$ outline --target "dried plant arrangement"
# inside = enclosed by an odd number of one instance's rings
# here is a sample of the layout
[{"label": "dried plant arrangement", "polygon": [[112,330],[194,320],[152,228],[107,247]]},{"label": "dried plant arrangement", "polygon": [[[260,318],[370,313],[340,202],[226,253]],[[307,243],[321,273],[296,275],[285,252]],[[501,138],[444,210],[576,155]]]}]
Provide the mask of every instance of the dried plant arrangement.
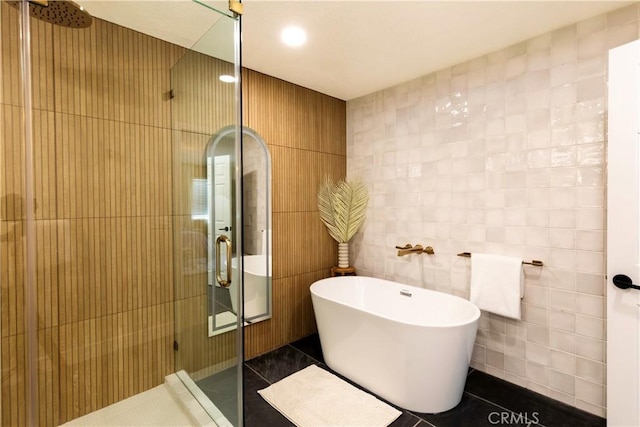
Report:
[{"label": "dried plant arrangement", "polygon": [[339,243],[339,259],[338,266],[342,268],[349,267],[347,244],[364,223],[369,197],[367,187],[359,180],[340,180],[336,182],[326,176],[324,181],[319,188],[317,196],[317,204],[321,219],[332,238]]}]

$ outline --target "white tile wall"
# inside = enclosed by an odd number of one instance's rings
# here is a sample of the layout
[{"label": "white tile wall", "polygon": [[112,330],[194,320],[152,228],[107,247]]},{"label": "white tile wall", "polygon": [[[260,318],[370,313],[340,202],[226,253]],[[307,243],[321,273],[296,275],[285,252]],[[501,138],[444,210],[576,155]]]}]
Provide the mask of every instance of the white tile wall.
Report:
[{"label": "white tile wall", "polygon": [[[604,284],[605,262],[606,124],[607,49],[637,39],[639,8],[637,4],[581,22],[498,51],[347,103],[347,168],[349,177],[361,177],[370,188],[371,200],[365,229],[352,241],[352,255],[360,273],[469,297],[470,259],[455,256],[459,251],[487,252],[544,260],[545,267],[524,266],[526,289],[521,322],[483,312],[472,360],[473,367],[596,414],[605,416],[605,309]],[[435,256],[415,255],[397,258],[394,246],[407,243],[434,246]]]}]

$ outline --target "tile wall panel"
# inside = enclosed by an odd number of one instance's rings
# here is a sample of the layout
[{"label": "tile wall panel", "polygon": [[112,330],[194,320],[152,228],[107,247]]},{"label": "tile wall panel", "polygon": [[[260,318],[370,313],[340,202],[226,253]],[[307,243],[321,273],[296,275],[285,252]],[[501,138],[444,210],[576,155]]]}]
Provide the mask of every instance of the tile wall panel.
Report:
[{"label": "tile wall panel", "polygon": [[[608,49],[638,38],[638,4],[632,5],[564,28],[347,103],[347,148],[348,176],[363,178],[372,193],[365,231],[354,240],[355,266],[365,274],[469,297],[470,260],[455,256],[459,252],[489,252],[545,261],[543,269],[524,265],[525,289],[521,322],[482,312],[471,365],[481,370],[598,415],[605,415],[605,294],[606,94]],[[397,257],[393,246],[408,243],[433,245],[436,255]]]},{"label": "tile wall panel", "polygon": [[[191,218],[192,205],[191,186],[193,178],[206,178],[206,170],[203,163],[203,154],[211,137],[221,129],[234,123],[235,117],[232,110],[233,86],[220,83],[216,77],[221,74],[232,74],[232,68],[230,64],[195,54],[188,54],[180,60],[175,69],[175,75],[181,75],[174,82],[175,97],[172,106],[174,133],[174,192],[177,196],[174,200],[174,211],[177,215],[174,232],[175,240],[182,241],[183,248],[190,254],[198,254],[198,248],[193,246],[194,242],[185,244],[182,236],[184,232],[206,233],[202,225]],[[176,315],[180,351],[176,355],[176,367],[185,369],[189,372],[197,372],[216,367],[224,367],[235,360],[235,339],[232,332],[207,339],[206,329],[201,321],[206,312],[206,275],[192,275],[184,265],[183,256],[175,256],[174,260],[176,273],[176,289],[177,307],[183,307]],[[258,92],[244,82],[244,112],[250,111],[253,99],[272,106],[275,111],[289,108],[284,99],[275,97],[277,92]],[[266,81],[277,80],[246,70],[246,75],[251,75]],[[287,138],[288,132],[280,132],[279,138]],[[294,88],[288,83],[283,86]],[[269,121],[269,113],[264,118]],[[196,313],[192,307],[197,307]]]},{"label": "tile wall panel", "polygon": [[81,31],[71,31],[59,26],[52,26],[54,48],[53,67],[54,84],[59,95],[55,97],[55,107],[57,112],[165,128],[171,128],[171,108],[168,98],[170,87],[170,68],[181,55],[182,49],[157,39],[96,19],[90,27]]},{"label": "tile wall panel", "polygon": [[316,328],[310,303],[309,286],[316,280],[329,276],[330,268],[337,263],[337,246],[320,221],[316,203],[317,189],[326,175],[335,179],[344,177],[346,169],[345,133],[346,125],[345,102],[256,72],[247,70],[244,75],[244,123],[262,135],[272,155],[273,229],[273,318],[245,328],[245,358],[253,357],[315,332]]},{"label": "tile wall panel", "polygon": [[[234,124],[236,119],[234,106],[235,100],[234,84],[224,83],[217,78],[221,75],[234,75],[233,64],[219,60],[192,51],[181,57],[172,70],[172,88],[174,92],[174,97],[171,102],[172,126],[176,131],[188,132],[203,135],[210,137],[223,127]],[[198,149],[198,154],[203,153],[207,140],[204,145]]]},{"label": "tile wall panel", "polygon": [[[32,35],[34,177],[35,205],[38,372],[38,409],[41,426],[57,425],[162,383],[164,376],[174,371],[174,309],[173,264],[165,262],[173,256],[172,211],[172,151],[169,92],[171,68],[184,49],[97,19],[88,30],[67,29],[31,19]],[[24,324],[25,206],[24,196],[23,139],[17,10],[0,3],[2,69],[0,96],[1,171],[0,236],[1,355],[2,425],[26,425],[26,333]]]},{"label": "tile wall panel", "polygon": [[174,295],[176,307],[175,320],[176,341],[179,349],[175,353],[175,370],[183,369],[196,379],[237,364],[236,332],[230,332],[212,337],[208,336],[208,276],[206,266],[208,229],[205,221],[193,217],[194,204],[193,179],[207,179],[207,172],[205,156],[207,145],[212,137],[223,128],[234,125],[235,121],[234,102],[235,98],[234,85],[221,82],[217,77],[222,74],[233,74],[233,65],[189,50],[172,69],[172,86],[174,97],[171,102],[172,124],[173,129],[172,136],[171,170],[173,191],[173,237],[175,244],[172,256],[174,275]]},{"label": "tile wall panel", "polygon": [[[296,114],[295,104],[291,101],[295,100],[296,87],[284,81],[257,72],[247,71],[243,76],[243,95],[246,107],[243,119],[246,125],[257,131],[270,147],[274,145],[289,147],[296,147],[296,142],[300,144],[295,131],[296,127],[294,118]],[[278,120],[274,120],[277,116]]]},{"label": "tile wall panel", "polygon": [[0,155],[3,162],[17,166],[2,168],[0,181],[1,201],[0,219],[2,220],[0,254],[1,258],[0,269],[2,281],[0,290],[2,298],[1,329],[3,337],[24,333],[23,312],[24,284],[24,271],[21,267],[25,261],[24,256],[25,247],[23,238],[25,231],[24,221],[25,217],[24,195],[22,179],[22,172],[23,154],[18,144],[24,137],[23,129],[21,129],[22,113],[20,108],[3,104],[0,108],[2,115],[2,135],[4,144],[0,144]]},{"label": "tile wall panel", "polygon": [[15,220],[25,218],[23,199],[24,197],[23,180],[22,181],[23,171],[24,154],[18,143],[24,139],[24,130],[21,124],[24,121],[21,107],[10,106],[5,104],[0,106],[0,112],[2,116],[0,131],[4,142],[0,147],[0,153],[2,160],[15,166],[8,168],[3,168],[0,172],[2,178],[0,181],[0,189],[2,192],[2,206],[0,207],[2,214],[2,219],[7,220]]},{"label": "tile wall panel", "polygon": [[[206,372],[209,368],[215,372],[237,364],[237,342],[235,333],[225,333],[208,338],[208,324],[202,321],[208,317],[206,287],[204,293],[191,297],[180,298],[176,303],[176,333],[175,338],[180,347],[175,356],[175,362],[176,370],[184,370],[199,379],[200,372]],[[198,282],[201,284],[207,280],[204,274]]]},{"label": "tile wall panel", "polygon": [[[206,179],[207,173],[206,166],[204,162],[205,151],[208,143],[211,137],[219,127],[208,134],[175,130],[172,134],[173,140],[172,164],[174,177],[173,182],[175,198],[173,200],[173,210],[176,215],[190,216],[193,208],[193,195],[191,189],[193,179]],[[226,121],[222,126],[229,125]]]},{"label": "tile wall panel", "polygon": [[65,218],[88,217],[167,215],[171,213],[172,205],[171,175],[167,173],[172,167],[172,143],[170,130],[154,127],[66,114],[56,114],[56,140],[66,141],[64,145],[55,149],[55,158],[51,160],[58,170],[64,171],[56,182],[57,186],[58,215]]},{"label": "tile wall panel", "polygon": [[[2,396],[4,397],[2,412],[2,425],[12,426],[15,425],[26,425],[26,414],[21,402],[26,399],[26,369],[25,367],[26,341],[25,333],[8,336],[3,336],[1,341],[2,355]],[[4,398],[6,396],[11,396],[11,399]]]},{"label": "tile wall panel", "polygon": [[[273,177],[273,208],[275,212],[312,211],[317,209],[315,194],[326,176],[337,177],[346,168],[345,156],[320,152],[276,146],[270,147],[272,159]],[[291,170],[294,164],[297,170]],[[292,178],[295,173],[296,179]]]},{"label": "tile wall panel", "polygon": [[2,3],[0,9],[0,35],[2,38],[2,46],[0,62],[1,66],[0,77],[0,103],[2,104],[18,106],[22,105],[22,92],[21,79],[20,56],[19,32],[20,32],[18,17],[19,11],[10,7],[6,4]]},{"label": "tile wall panel", "polygon": [[[274,254],[273,267],[282,277],[287,277],[320,270],[325,270],[335,265],[337,257],[337,245],[334,245],[335,241],[329,236],[323,224],[317,220],[318,214],[315,210],[306,212],[273,212],[273,233],[289,237],[287,238],[273,239],[273,250]],[[276,258],[275,254],[283,254]]]}]

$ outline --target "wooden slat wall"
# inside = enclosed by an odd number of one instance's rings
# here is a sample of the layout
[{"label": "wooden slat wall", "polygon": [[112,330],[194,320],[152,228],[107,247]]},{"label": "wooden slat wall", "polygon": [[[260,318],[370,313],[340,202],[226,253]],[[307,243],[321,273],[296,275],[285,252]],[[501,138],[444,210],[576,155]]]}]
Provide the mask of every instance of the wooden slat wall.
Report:
[{"label": "wooden slat wall", "polygon": [[[166,375],[174,371],[174,340],[173,225],[173,155],[169,71],[185,50],[181,48],[97,19],[87,30],[66,29],[32,19],[33,100],[34,108],[34,183],[36,200],[38,385],[40,425],[47,426],[59,424],[160,384]],[[0,423],[4,426],[26,425],[25,378],[27,335],[24,326],[24,245],[23,132],[17,11],[1,1],[0,16],[2,74],[0,78],[0,190],[2,196],[0,230],[0,276],[2,312],[0,317],[2,410]]]},{"label": "wooden slat wall", "polygon": [[[234,122],[232,86],[222,86],[214,76],[231,71],[231,65],[196,54],[184,55],[184,49],[97,19],[87,30],[71,30],[32,20],[36,213],[39,413],[42,426],[57,425],[159,384],[165,375],[179,369],[194,372],[235,358],[235,334],[206,338],[206,274],[185,271],[183,253],[198,253],[182,237],[184,231],[206,231],[191,219],[191,179],[204,175],[203,150],[214,131]],[[319,221],[315,205],[315,191],[324,175],[345,176],[345,102],[246,69],[244,89],[245,124],[260,133],[271,149],[273,165],[273,211],[274,286],[273,318],[245,328],[245,357],[253,357],[316,331],[308,288],[314,281],[327,276],[336,259],[336,246]],[[0,237],[0,313],[1,423],[7,426],[26,424],[25,401],[26,336],[23,323],[24,277],[23,139],[17,10],[0,2],[0,118]],[[176,98],[170,102],[171,67],[176,64]],[[181,346],[177,353],[172,349],[174,336]],[[211,93],[217,93],[218,104],[211,103]],[[219,91],[230,92],[220,99]]]},{"label": "wooden slat wall", "polygon": [[172,116],[174,132],[173,171],[174,199],[174,236],[175,304],[176,340],[179,345],[175,362],[176,370],[183,369],[191,374],[216,366],[226,366],[236,361],[236,334],[232,332],[208,338],[208,312],[208,280],[206,268],[197,268],[206,258],[207,230],[205,221],[192,219],[192,183],[194,178],[206,179],[207,174],[205,156],[205,149],[211,137],[222,128],[235,123],[235,96],[234,85],[221,82],[218,78],[221,74],[234,74],[232,64],[191,51],[186,53],[174,67],[172,75],[175,96],[172,102]]},{"label": "wooden slat wall", "polygon": [[245,327],[245,358],[251,358],[313,333],[316,329],[309,291],[309,286],[315,281],[328,276],[331,268],[337,262],[337,246],[320,221],[316,205],[317,188],[326,174],[334,178],[343,178],[346,172],[346,111],[345,102],[284,81],[246,69],[243,76],[244,124],[259,132],[269,147],[272,159],[273,213],[273,319]]},{"label": "wooden slat wall", "polygon": [[[243,103],[244,125],[256,130],[268,145],[272,158],[273,216],[273,319],[245,327],[245,358],[253,357],[315,332],[316,328],[308,287],[315,281],[328,276],[337,259],[337,246],[327,233],[318,217],[315,194],[325,174],[338,179],[346,174],[346,107],[344,102],[251,70],[244,70]],[[234,117],[224,114],[231,111],[232,92],[228,92],[221,100],[219,94],[233,87],[221,85],[208,77],[231,72],[230,65],[190,52],[176,66],[181,77],[176,80],[173,110],[175,132],[174,177],[175,212],[181,216],[175,223],[174,242],[180,241],[183,231],[199,231],[198,225],[191,218],[190,184],[193,178],[207,176],[202,156],[210,136],[223,127],[233,123]],[[193,372],[224,362],[235,355],[235,335],[231,333],[204,339],[206,330],[201,321],[206,312],[206,275],[189,275],[182,272],[183,257],[177,252],[174,258],[176,277],[176,329],[180,350],[177,354],[176,368]],[[184,247],[188,253],[197,253],[197,248]]]}]

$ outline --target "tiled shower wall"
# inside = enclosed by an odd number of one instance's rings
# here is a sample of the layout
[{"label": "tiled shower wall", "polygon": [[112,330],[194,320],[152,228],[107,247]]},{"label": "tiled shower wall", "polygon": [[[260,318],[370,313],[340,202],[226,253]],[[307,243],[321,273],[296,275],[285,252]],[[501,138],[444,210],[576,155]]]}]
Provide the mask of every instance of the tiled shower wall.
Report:
[{"label": "tiled shower wall", "polygon": [[[224,91],[215,77],[229,65],[97,18],[89,29],[69,29],[31,19],[32,37],[37,268],[38,407],[40,426],[58,425],[160,384],[166,375],[182,368],[192,373],[235,357],[235,336],[232,332],[208,339],[206,305],[207,274],[194,268],[199,242],[187,238],[200,229],[191,216],[191,188],[193,177],[203,177],[202,154],[211,135],[233,121],[233,88]],[[316,331],[308,288],[313,281],[327,277],[337,255],[335,244],[317,218],[314,192],[324,175],[340,178],[346,173],[345,102],[256,72],[243,70],[245,122],[268,142],[273,162],[273,318],[244,328],[246,357],[256,356]],[[25,228],[22,79],[19,63],[19,11],[0,1],[0,281],[0,425],[26,425],[25,400],[29,333],[25,327]],[[174,88],[175,97],[170,101],[167,93]],[[304,250],[313,240],[314,251]]]},{"label": "tiled shower wall", "polygon": [[[164,376],[174,371],[174,300],[172,254],[172,182],[170,173],[172,161],[171,106],[165,94],[170,90],[170,69],[185,49],[97,19],[89,29],[70,29],[31,19],[33,106],[34,184],[36,257],[35,280],[37,311],[37,392],[40,426],[57,425],[162,383]],[[27,282],[24,274],[26,222],[22,80],[19,64],[19,11],[2,0],[0,4],[0,62],[0,244],[0,304],[2,417],[0,425],[15,426],[26,425],[27,362],[30,333],[25,324],[25,298]]]},{"label": "tiled shower wall", "polygon": [[[482,314],[472,360],[473,367],[595,414],[605,415],[605,251],[607,50],[638,38],[638,4],[564,28],[347,103],[347,166],[349,178],[361,177],[370,189],[370,205],[364,230],[352,241],[352,256],[360,273],[469,297],[470,260],[455,255],[462,251],[496,253],[543,261],[544,267],[524,266],[525,284],[522,321],[513,320],[487,313]],[[434,246],[435,254],[397,257],[394,246],[408,243]]]}]

